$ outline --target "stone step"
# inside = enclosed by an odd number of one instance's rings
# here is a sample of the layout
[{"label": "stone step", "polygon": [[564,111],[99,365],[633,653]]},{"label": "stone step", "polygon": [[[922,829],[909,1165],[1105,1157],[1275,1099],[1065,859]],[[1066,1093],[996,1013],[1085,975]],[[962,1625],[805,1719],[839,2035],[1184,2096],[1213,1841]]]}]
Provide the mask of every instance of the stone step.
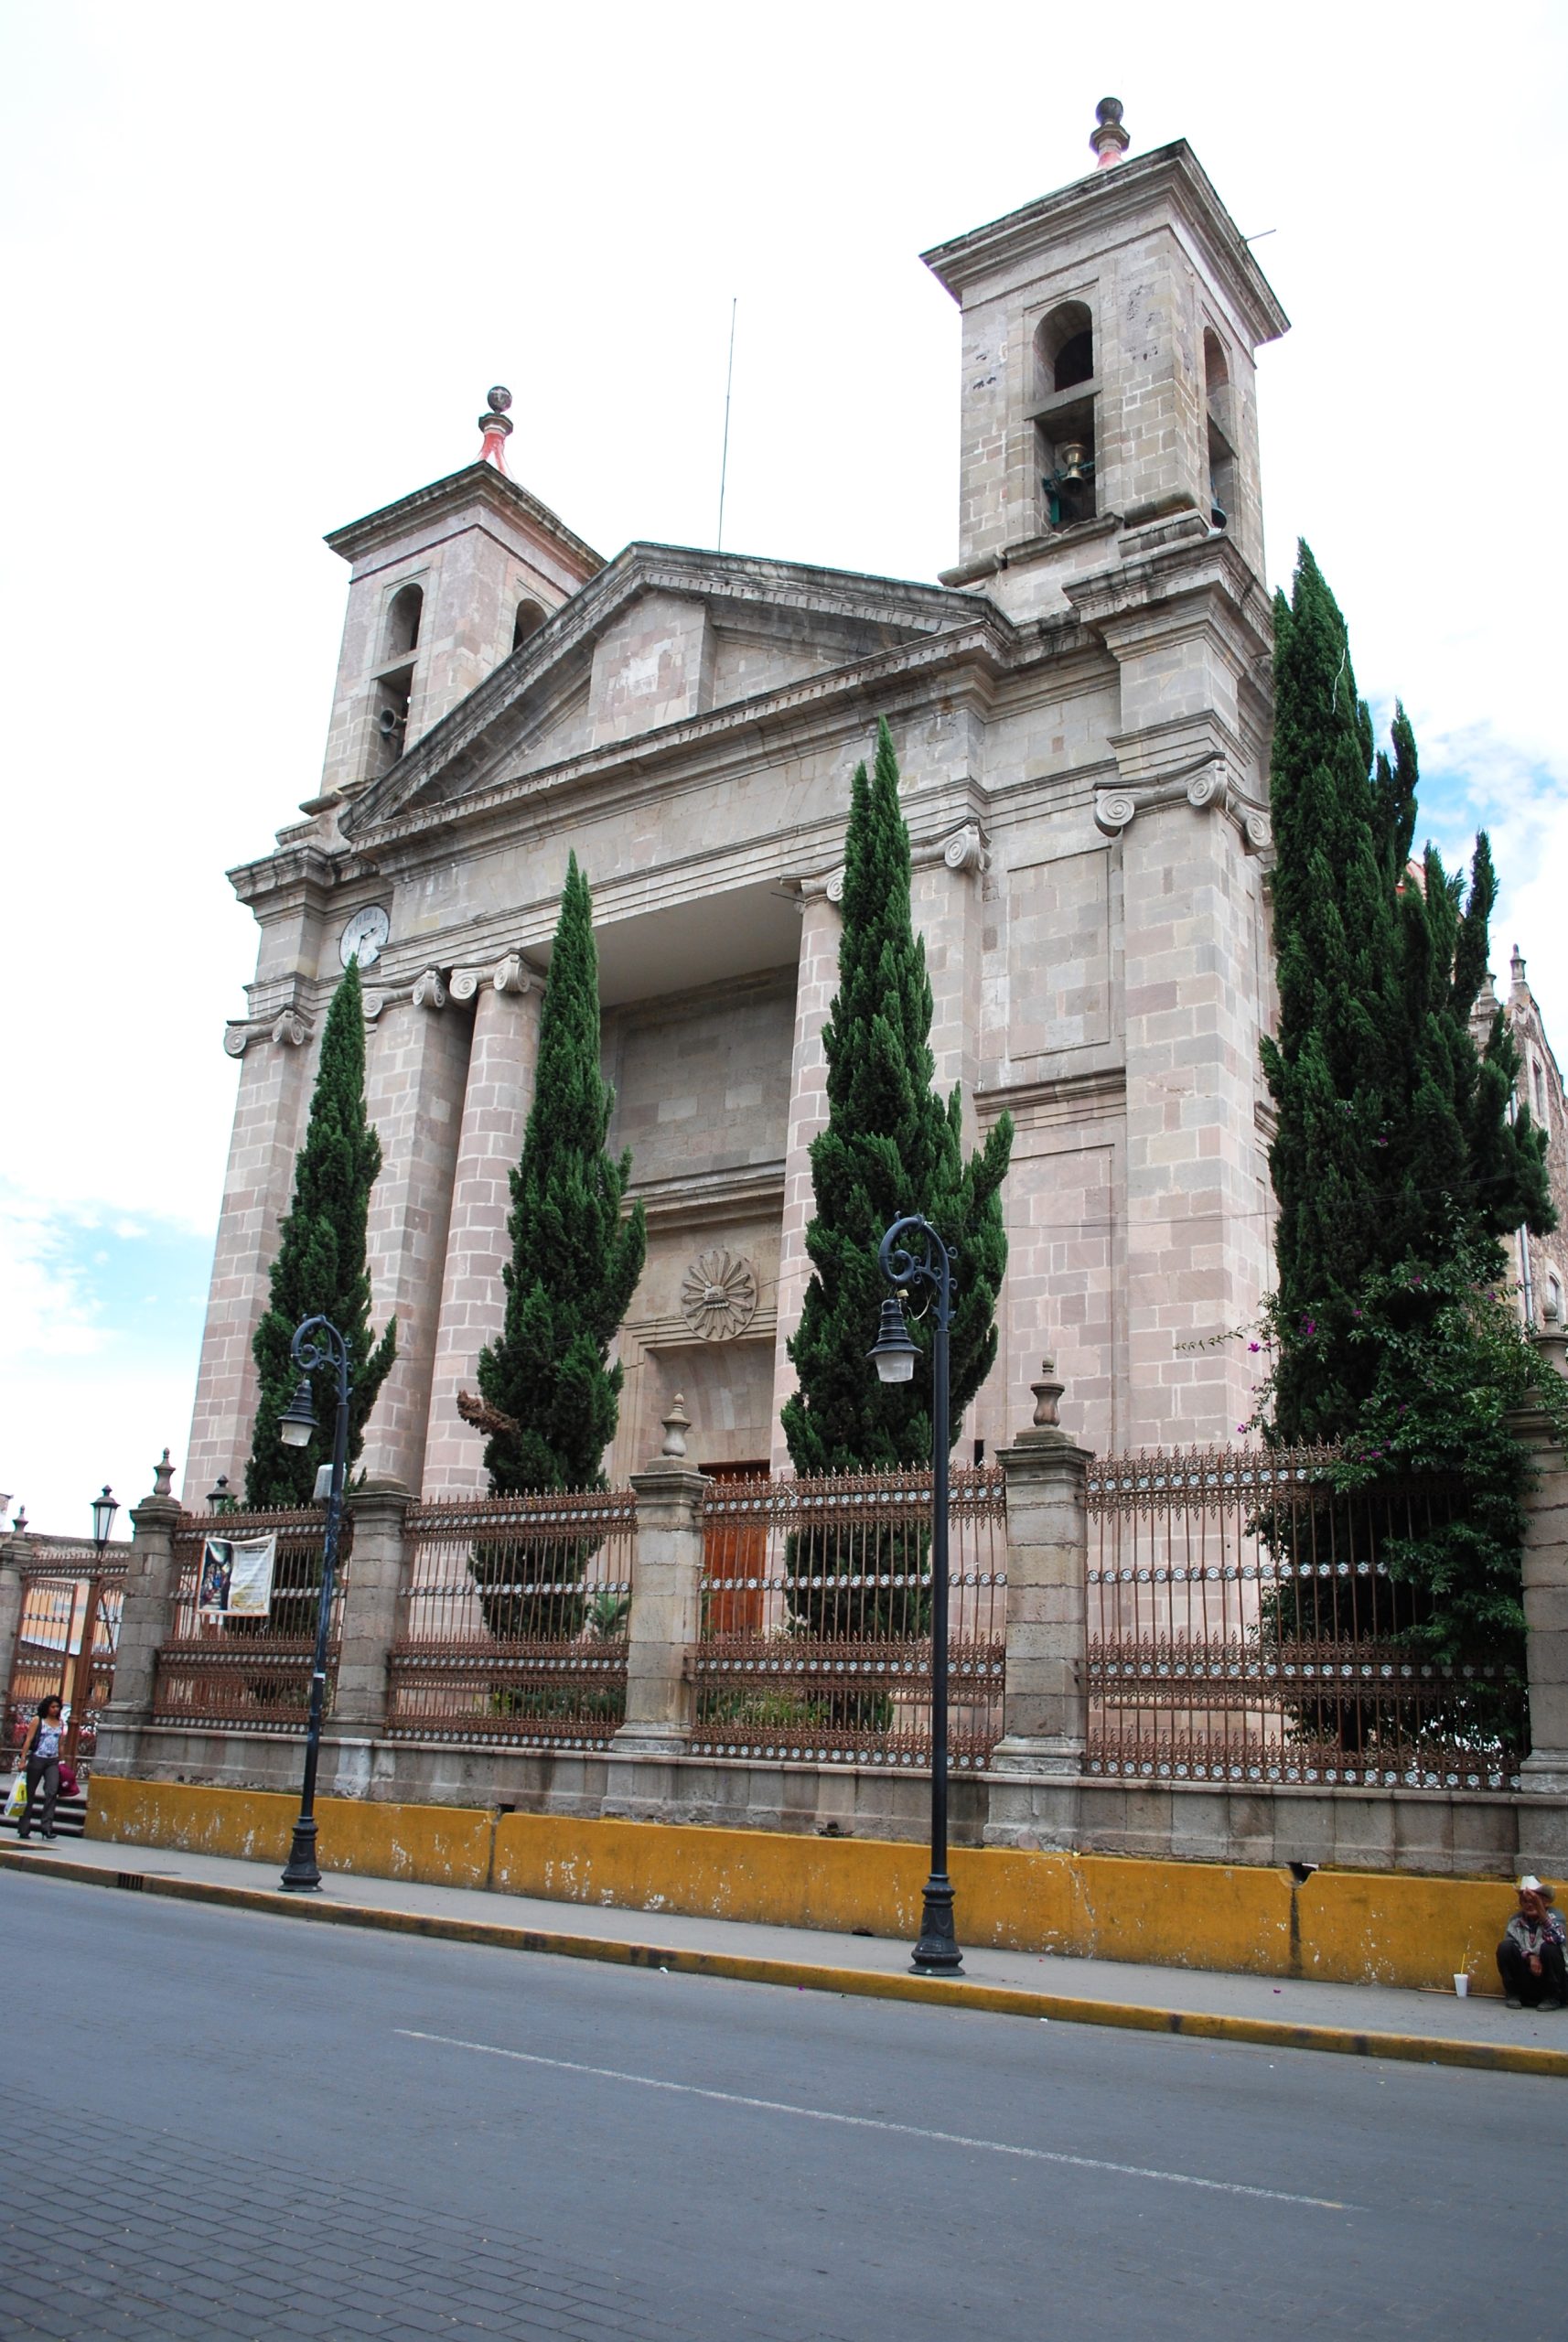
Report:
[{"label": "stone step", "polygon": [[[70,1799],[63,1795],[57,1800],[54,1825],[58,1836],[81,1838],[84,1834],[87,1803],[85,1794]],[[13,1818],[0,1819],[0,1829],[15,1837],[18,1831],[18,1821]],[[7,1781],[4,1786],[4,1797],[9,1797],[10,1785]],[[32,1834],[36,1837],[38,1833],[36,1828]]]}]

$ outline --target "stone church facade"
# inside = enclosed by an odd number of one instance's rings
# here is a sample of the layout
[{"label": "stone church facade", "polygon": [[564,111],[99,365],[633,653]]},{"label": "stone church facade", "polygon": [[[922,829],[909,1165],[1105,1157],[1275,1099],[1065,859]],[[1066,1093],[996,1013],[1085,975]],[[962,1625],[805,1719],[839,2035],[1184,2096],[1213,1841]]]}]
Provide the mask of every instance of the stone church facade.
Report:
[{"label": "stone church facade", "polygon": [[326,1007],[347,956],[359,954],[367,991],[369,1110],[384,1148],[370,1226],[377,1325],[396,1312],[400,1355],[369,1425],[363,1466],[435,1497],[482,1487],[482,1442],[455,1408],[500,1318],[508,1187],[531,1095],[540,998],[569,849],[594,887],[614,1129],[649,1215],[647,1266],[619,1340],[628,1376],[611,1477],[649,1456],[673,1392],[684,1392],[700,1464],[786,1466],[778,1423],[808,1265],[809,1148],[824,1113],[821,1029],[836,984],[839,879],[851,774],[885,715],[896,740],[932,992],[939,1083],[960,1083],[971,1133],[1007,1109],[1015,1122],[999,1362],[962,1428],[989,1455],[1027,1420],[1041,1352],[1055,1352],[1077,1435],[1098,1449],[1227,1440],[1251,1408],[1245,1344],[1201,1345],[1254,1315],[1268,1275],[1267,1105],[1257,1047],[1273,1003],[1267,904],[1271,626],[1263,567],[1253,355],[1287,320],[1187,143],[1121,162],[1119,110],[1104,109],[1091,175],[924,256],[962,311],[960,557],[935,585],[636,542],[607,563],[500,467],[508,421],[496,393],[481,460],[331,535],[351,575],[323,781],[267,855],[230,874],[261,929],[256,978],[227,1038],[240,1086],[185,1484],[188,1502],[244,1466],[255,1399],[251,1348],[307,1111]]}]

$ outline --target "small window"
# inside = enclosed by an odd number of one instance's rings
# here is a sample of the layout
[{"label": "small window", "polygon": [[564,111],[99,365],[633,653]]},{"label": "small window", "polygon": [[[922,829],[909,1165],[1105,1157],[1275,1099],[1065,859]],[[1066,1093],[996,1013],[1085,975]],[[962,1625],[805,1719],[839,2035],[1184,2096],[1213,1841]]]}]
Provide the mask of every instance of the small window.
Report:
[{"label": "small window", "polygon": [[410,584],[400,588],[391,600],[387,615],[385,657],[390,660],[408,656],[417,648],[422,622],[424,592],[419,585]]},{"label": "small window", "polygon": [[538,602],[530,598],[525,598],[518,604],[515,615],[511,648],[514,652],[543,623],[546,613]]},{"label": "small window", "polygon": [[1547,1325],[1561,1328],[1563,1323],[1563,1299],[1562,1284],[1554,1274],[1549,1273],[1544,1305],[1544,1316]]},{"label": "small window", "polygon": [[1532,1083],[1535,1106],[1535,1114],[1538,1124],[1544,1129],[1548,1124],[1546,1086],[1543,1069],[1540,1058],[1531,1058]]}]

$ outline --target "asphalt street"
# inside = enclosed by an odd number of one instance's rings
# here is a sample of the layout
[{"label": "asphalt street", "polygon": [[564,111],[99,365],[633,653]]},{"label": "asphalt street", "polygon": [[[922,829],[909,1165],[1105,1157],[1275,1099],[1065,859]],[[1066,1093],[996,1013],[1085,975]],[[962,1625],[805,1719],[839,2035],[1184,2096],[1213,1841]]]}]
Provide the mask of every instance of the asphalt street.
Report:
[{"label": "asphalt street", "polygon": [[1524,2341],[1558,2333],[1568,2267],[1563,2206],[1568,2090],[1557,2081],[1184,2041],[854,2000],[300,1924],[0,1874],[0,1964],[7,2006],[0,2093],[6,2178],[0,2228],[0,2334],[8,2342],[241,2342],[262,2337],[466,2342],[483,2337],[641,2337],[643,2342],[1096,2342],[1128,2332],[1216,2341],[1309,2332]]}]

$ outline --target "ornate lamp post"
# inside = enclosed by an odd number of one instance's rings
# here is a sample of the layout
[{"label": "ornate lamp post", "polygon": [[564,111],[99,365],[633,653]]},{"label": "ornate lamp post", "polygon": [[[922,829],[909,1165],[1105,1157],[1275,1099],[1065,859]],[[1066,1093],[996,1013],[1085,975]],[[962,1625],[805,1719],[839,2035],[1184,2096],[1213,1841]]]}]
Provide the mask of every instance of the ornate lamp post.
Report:
[{"label": "ornate lamp post", "polygon": [[94,1551],[93,1575],[89,1579],[74,1669],[67,1662],[67,1679],[61,1690],[67,1695],[70,1715],[64,1749],[67,1759],[73,1762],[80,1751],[83,1734],[91,1724],[92,1662],[99,1617],[103,1597],[102,1564],[120,1505],[106,1484],[91,1506]]},{"label": "ornate lamp post", "polygon": [[314,1316],[302,1323],[292,1337],[291,1359],[301,1370],[299,1383],[278,1427],[284,1445],[306,1447],[317,1426],[309,1375],[327,1364],[336,1371],[337,1393],[331,1477],[327,1509],[318,1616],[310,1687],[301,1808],[281,1885],[287,1891],[319,1892],[321,1881],[316,1856],[317,1826],[314,1807],[326,1681],[326,1667],[347,1458],[350,1384],[349,1350],[344,1338],[325,1316]]},{"label": "ornate lamp post", "polygon": [[[923,1283],[934,1289],[936,1305],[932,1354],[933,1506],[931,1633],[932,1637],[931,1868],[925,1890],[920,1936],[912,1954],[912,1966],[919,1972],[961,1973],[961,1956],[954,1932],[953,1891],[947,1869],[950,1368],[949,1353],[953,1254],[937,1230],[918,1214],[897,1220],[885,1234],[878,1252],[881,1268],[896,1288]],[[883,1381],[893,1383],[911,1380],[918,1350],[908,1332],[897,1295],[884,1301],[878,1339],[869,1353]]]}]

